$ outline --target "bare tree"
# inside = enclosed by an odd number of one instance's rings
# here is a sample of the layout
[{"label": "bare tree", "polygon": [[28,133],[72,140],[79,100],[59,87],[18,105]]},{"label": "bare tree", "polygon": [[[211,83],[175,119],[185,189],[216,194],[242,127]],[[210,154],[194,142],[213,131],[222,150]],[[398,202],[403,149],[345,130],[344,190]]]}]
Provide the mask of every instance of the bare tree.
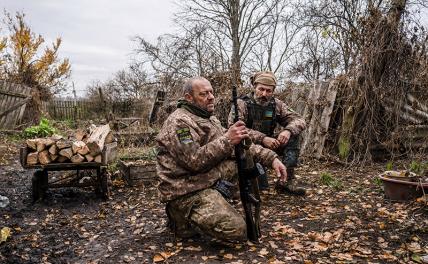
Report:
[{"label": "bare tree", "polygon": [[247,71],[252,72],[262,70],[268,70],[274,72],[278,79],[282,80],[285,76],[293,56],[298,52],[297,45],[302,29],[304,25],[295,10],[295,6],[299,4],[292,1],[283,1],[285,2],[280,2],[273,7],[270,12],[271,19],[265,37],[258,42],[251,50],[251,53],[247,62],[243,67]]},{"label": "bare tree", "polygon": [[221,50],[221,54],[227,54],[230,59],[230,67],[234,81],[239,81],[241,74],[241,67],[246,61],[252,50],[252,48],[264,38],[272,21],[272,10],[282,1],[276,0],[185,0],[182,4],[182,12],[176,15],[179,20],[189,24],[197,24],[203,22],[212,33],[219,40],[217,50]]}]

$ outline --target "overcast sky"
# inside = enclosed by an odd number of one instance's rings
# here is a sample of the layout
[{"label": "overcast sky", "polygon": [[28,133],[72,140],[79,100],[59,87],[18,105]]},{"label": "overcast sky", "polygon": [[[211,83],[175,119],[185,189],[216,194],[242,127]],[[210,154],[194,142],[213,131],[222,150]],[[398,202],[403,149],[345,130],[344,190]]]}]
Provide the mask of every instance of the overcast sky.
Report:
[{"label": "overcast sky", "polygon": [[[130,61],[134,46],[131,37],[138,35],[154,42],[158,36],[165,33],[172,33],[175,29],[171,18],[177,7],[172,0],[0,0],[0,7],[13,14],[17,11],[24,12],[26,16],[26,21],[34,32],[43,36],[49,45],[57,37],[63,38],[59,53],[62,58],[69,58],[72,68],[71,80],[74,82],[78,95],[84,95],[85,86],[95,80],[106,81],[117,71],[125,68]],[[70,90],[67,95],[72,95]]]},{"label": "overcast sky", "polygon": [[[172,21],[173,13],[178,9],[173,0],[0,0],[0,8],[13,14],[17,11],[25,13],[27,22],[35,33],[42,35],[49,44],[53,42],[56,37],[62,37],[62,43],[59,53],[62,58],[69,58],[72,68],[70,83],[74,81],[78,96],[84,95],[86,86],[94,80],[107,81],[116,72],[127,67],[133,53],[134,43],[130,40],[134,36],[139,35],[152,42],[160,35],[174,32],[174,25]],[[71,88],[63,95],[72,95]],[[426,10],[422,10],[426,19]]]}]

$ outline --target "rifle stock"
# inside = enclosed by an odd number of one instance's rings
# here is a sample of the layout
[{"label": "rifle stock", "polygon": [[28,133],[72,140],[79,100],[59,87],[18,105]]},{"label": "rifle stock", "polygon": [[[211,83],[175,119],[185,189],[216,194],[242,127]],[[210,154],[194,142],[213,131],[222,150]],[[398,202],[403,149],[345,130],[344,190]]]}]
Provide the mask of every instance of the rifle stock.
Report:
[{"label": "rifle stock", "polygon": [[[250,241],[257,243],[260,236],[260,196],[258,188],[257,179],[254,175],[246,175],[249,174],[254,174],[254,168],[249,168],[248,160],[246,159],[245,150],[242,142],[235,146],[235,155],[238,171],[240,195],[241,200],[244,210],[247,229],[247,236]],[[237,87],[233,84],[232,91],[232,99],[235,113],[234,122],[236,123],[239,119],[237,100]]]}]

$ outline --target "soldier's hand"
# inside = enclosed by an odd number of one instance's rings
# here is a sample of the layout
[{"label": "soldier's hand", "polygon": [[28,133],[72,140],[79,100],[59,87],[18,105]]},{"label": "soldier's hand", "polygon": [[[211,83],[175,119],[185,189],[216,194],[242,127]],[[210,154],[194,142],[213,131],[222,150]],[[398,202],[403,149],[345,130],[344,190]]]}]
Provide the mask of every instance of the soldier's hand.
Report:
[{"label": "soldier's hand", "polygon": [[274,169],[277,176],[278,177],[281,184],[285,184],[287,181],[287,175],[286,166],[277,158],[276,157],[272,163],[272,168]]},{"label": "soldier's hand", "polygon": [[249,138],[249,136],[247,128],[245,127],[245,123],[242,121],[237,121],[236,123],[231,126],[228,130],[225,135],[231,142],[234,145],[236,145],[240,143],[242,139]]},{"label": "soldier's hand", "polygon": [[291,136],[291,132],[289,130],[285,130],[283,131],[279,134],[277,140],[278,138],[278,140],[282,146],[288,143],[289,140]]},{"label": "soldier's hand", "polygon": [[277,139],[269,137],[267,137],[267,136],[263,138],[262,142],[263,146],[264,146],[270,149],[277,149],[280,145],[280,141],[277,140]]}]

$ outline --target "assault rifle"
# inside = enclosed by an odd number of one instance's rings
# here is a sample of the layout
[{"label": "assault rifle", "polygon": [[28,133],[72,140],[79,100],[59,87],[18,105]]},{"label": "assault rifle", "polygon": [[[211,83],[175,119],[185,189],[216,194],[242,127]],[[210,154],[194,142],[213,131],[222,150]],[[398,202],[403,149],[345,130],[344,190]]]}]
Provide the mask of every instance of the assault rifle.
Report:
[{"label": "assault rifle", "polygon": [[[246,144],[242,142],[235,146],[235,154],[238,171],[240,195],[245,214],[245,218],[247,229],[247,235],[249,240],[257,243],[260,236],[260,195],[257,182],[258,168],[254,164],[252,157],[249,157],[245,154],[250,144]],[[233,84],[232,91],[232,100],[234,108],[234,122],[236,123],[239,119],[237,100],[237,87]]]}]

